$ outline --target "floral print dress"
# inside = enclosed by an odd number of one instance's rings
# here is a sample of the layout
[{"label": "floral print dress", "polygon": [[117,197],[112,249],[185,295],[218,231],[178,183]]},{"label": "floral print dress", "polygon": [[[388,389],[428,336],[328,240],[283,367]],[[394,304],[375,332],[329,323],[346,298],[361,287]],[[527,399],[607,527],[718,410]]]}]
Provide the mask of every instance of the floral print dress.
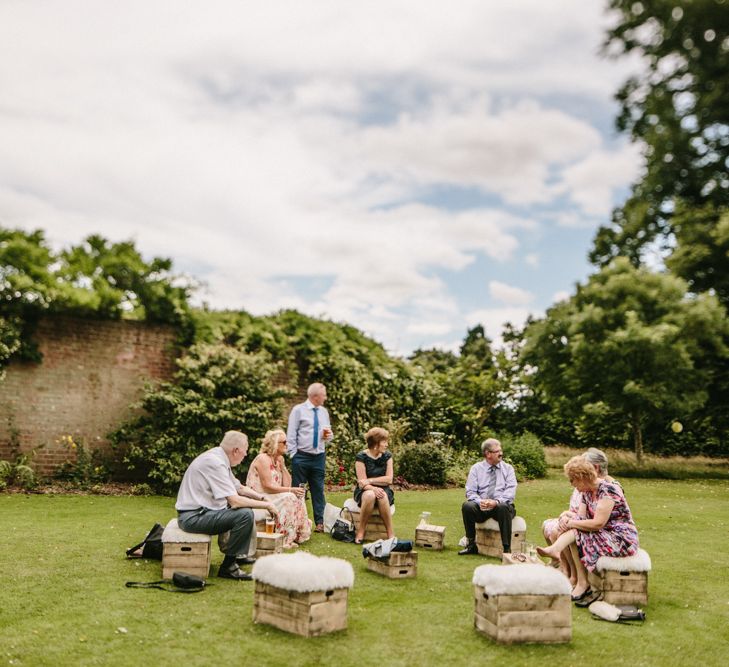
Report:
[{"label": "floral print dress", "polygon": [[259,454],[251,464],[245,484],[256,491],[265,495],[268,501],[273,502],[279,513],[275,531],[284,535],[284,548],[292,548],[296,543],[300,544],[310,539],[312,526],[312,522],[308,517],[305,501],[290,492],[268,494],[263,489],[256,465],[260,458],[262,465],[268,465],[273,483],[283,487],[283,478],[281,473],[273,464],[270,457]]},{"label": "floral print dress", "polygon": [[582,493],[582,501],[586,508],[586,515],[578,518],[583,519],[594,519],[597,504],[601,498],[609,498],[614,504],[607,522],[600,530],[594,531],[576,530],[576,536],[580,559],[590,573],[595,570],[598,559],[602,556],[621,557],[631,556],[637,553],[639,543],[637,529],[634,523],[630,509],[618,483],[600,480],[597,491],[593,493],[589,491]]}]

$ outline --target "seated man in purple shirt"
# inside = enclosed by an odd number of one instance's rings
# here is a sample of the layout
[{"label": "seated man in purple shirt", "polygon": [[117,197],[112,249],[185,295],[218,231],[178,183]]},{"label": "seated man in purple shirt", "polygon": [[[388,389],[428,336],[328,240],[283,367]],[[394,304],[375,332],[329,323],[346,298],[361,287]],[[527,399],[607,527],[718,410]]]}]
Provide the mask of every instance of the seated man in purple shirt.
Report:
[{"label": "seated man in purple shirt", "polygon": [[468,543],[466,547],[460,551],[458,555],[478,554],[475,539],[475,524],[492,518],[498,521],[504,553],[510,553],[511,549],[512,520],[516,513],[514,502],[517,484],[513,466],[502,461],[503,455],[501,444],[497,439],[489,438],[482,443],[482,451],[484,459],[471,467],[466,484],[466,501],[462,506],[462,516]]}]

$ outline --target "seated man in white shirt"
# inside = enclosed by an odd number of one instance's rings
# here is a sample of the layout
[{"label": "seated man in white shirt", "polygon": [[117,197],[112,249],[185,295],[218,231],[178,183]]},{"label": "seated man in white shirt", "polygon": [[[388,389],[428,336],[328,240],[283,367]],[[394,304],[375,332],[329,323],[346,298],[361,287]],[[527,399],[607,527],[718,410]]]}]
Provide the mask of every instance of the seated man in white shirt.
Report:
[{"label": "seated man in white shirt", "polygon": [[240,570],[239,563],[249,564],[256,560],[247,557],[251,539],[255,539],[255,525],[253,508],[267,509],[274,517],[278,515],[275,506],[266,500],[263,495],[243,485],[234,477],[231,468],[240,464],[246,456],[248,449],[248,437],[240,431],[227,431],[218,447],[213,448],[196,457],[186,471],[182,481],[175,506],[178,512],[178,525],[187,532],[214,535],[230,531],[230,537],[225,548],[225,556],[217,576],[238,580],[251,580],[251,575]]}]

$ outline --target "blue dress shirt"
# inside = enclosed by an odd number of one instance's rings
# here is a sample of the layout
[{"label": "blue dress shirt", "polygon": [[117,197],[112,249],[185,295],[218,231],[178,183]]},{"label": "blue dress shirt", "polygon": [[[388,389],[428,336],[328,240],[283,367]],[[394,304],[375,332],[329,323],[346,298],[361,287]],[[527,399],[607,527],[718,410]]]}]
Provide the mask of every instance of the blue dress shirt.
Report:
[{"label": "blue dress shirt", "polygon": [[287,432],[287,447],[289,455],[293,457],[297,452],[313,454],[319,454],[324,453],[326,445],[322,432],[324,428],[331,428],[330,418],[327,409],[322,406],[318,406],[318,415],[319,435],[317,449],[314,448],[314,406],[308,399],[303,403],[296,405],[292,410],[289,416]]},{"label": "blue dress shirt", "polygon": [[[517,484],[513,466],[502,461],[495,466],[496,487],[492,498],[501,504],[508,503],[514,504]],[[486,493],[489,483],[491,466],[487,461],[482,460],[471,467],[466,484],[466,499],[475,502],[486,498]]]}]

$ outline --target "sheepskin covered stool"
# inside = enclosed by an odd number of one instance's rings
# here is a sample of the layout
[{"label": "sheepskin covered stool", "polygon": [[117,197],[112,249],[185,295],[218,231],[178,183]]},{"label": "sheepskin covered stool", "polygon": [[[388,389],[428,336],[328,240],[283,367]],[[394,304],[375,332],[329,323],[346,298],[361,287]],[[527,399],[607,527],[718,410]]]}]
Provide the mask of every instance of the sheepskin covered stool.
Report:
[{"label": "sheepskin covered stool", "polygon": [[426,524],[416,526],[415,539],[416,546],[435,551],[439,551],[444,549],[444,542],[445,526],[441,526]]},{"label": "sheepskin covered stool", "polygon": [[[366,526],[364,537],[365,542],[369,542],[387,538],[387,533],[382,518],[379,513],[379,509],[376,504]],[[352,497],[344,502],[343,507],[351,512],[353,521],[355,526],[355,530],[359,530],[360,508]],[[395,514],[395,505],[390,505],[391,516]],[[341,516],[345,519],[348,518],[346,512]]]},{"label": "sheepskin covered stool", "polygon": [[347,617],[348,593],[354,582],[354,572],[350,563],[342,559],[315,556],[307,552],[298,552],[291,554],[275,554],[255,562],[252,572],[255,582],[253,622],[271,625],[285,631],[307,637],[311,637],[346,629]]},{"label": "sheepskin covered stool", "polygon": [[638,552],[632,556],[620,558],[601,556],[597,562],[595,572],[590,573],[590,582],[593,587],[603,592],[603,600],[611,604],[625,604],[644,605],[648,603],[648,573],[651,569],[651,560],[649,554],[644,550],[639,548]]},{"label": "sheepskin covered stool", "polygon": [[570,642],[572,634],[571,596],[571,586],[568,579],[558,570],[540,565],[525,564],[518,567],[495,565],[484,565],[476,568],[473,575],[475,605],[474,622],[476,629],[501,643],[523,643],[528,642],[551,643]]},{"label": "sheepskin covered stool", "polygon": [[208,578],[211,559],[211,535],[184,532],[178,525],[177,519],[173,518],[167,524],[163,532],[162,539],[163,546],[162,575],[164,579],[169,579],[175,571],[183,572],[204,578]]},{"label": "sheepskin covered stool", "polygon": [[[502,557],[503,549],[498,522],[494,519],[487,519],[486,522],[476,523],[476,543],[479,554],[500,558]],[[517,552],[521,550],[525,540],[526,530],[526,522],[521,516],[515,516],[512,522],[512,533],[511,548],[512,552]]]},{"label": "sheepskin covered stool", "polygon": [[283,552],[283,545],[284,535],[280,533],[273,533],[257,532],[255,557],[259,558]]}]

